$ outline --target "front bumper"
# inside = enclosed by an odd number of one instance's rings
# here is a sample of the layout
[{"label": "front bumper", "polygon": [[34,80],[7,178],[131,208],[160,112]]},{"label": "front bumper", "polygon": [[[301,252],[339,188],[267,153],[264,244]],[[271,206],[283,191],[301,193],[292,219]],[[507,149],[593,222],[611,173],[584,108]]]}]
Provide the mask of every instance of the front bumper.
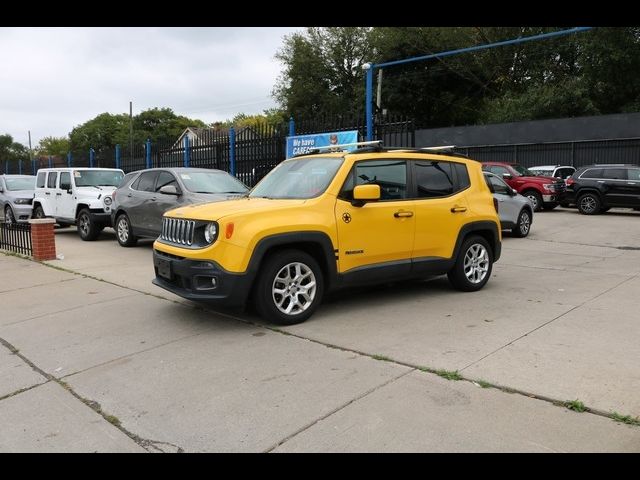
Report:
[{"label": "front bumper", "polygon": [[97,211],[95,210],[91,210],[90,213],[92,221],[106,226],[112,226],[111,212],[105,212],[101,210]]},{"label": "front bumper", "polygon": [[32,212],[32,205],[28,204],[13,204],[13,202],[10,206],[12,209],[15,218],[18,223],[26,223],[31,218]]},{"label": "front bumper", "polygon": [[237,307],[244,306],[251,287],[251,278],[245,274],[237,274],[226,271],[215,262],[211,261],[190,260],[166,254],[154,249],[153,254],[154,270],[156,276],[152,283],[188,300],[201,301],[227,307]]},{"label": "front bumper", "polygon": [[542,195],[543,202],[546,203],[554,203],[558,202],[559,198],[559,195],[557,194],[548,194],[546,195]]}]

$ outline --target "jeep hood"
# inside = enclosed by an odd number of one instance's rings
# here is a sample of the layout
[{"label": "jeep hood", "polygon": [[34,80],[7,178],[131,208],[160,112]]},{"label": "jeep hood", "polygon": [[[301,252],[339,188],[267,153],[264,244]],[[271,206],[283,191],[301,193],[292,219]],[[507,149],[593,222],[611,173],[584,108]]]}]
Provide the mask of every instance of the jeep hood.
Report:
[{"label": "jeep hood", "polygon": [[230,215],[241,215],[249,212],[253,214],[264,212],[266,214],[274,210],[294,208],[304,204],[306,199],[277,199],[255,198],[245,197],[231,200],[191,205],[186,206],[167,211],[164,216],[171,217],[197,220],[216,221]]}]

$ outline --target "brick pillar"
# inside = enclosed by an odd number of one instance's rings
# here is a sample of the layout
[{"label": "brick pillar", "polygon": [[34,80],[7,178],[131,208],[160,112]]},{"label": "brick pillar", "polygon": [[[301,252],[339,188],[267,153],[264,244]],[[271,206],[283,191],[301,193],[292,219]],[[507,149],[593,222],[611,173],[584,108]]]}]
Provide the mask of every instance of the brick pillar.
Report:
[{"label": "brick pillar", "polygon": [[51,218],[44,218],[42,219],[30,219],[29,222],[31,225],[31,233],[33,256],[34,260],[40,261],[56,259],[56,252],[54,228],[55,220]]}]

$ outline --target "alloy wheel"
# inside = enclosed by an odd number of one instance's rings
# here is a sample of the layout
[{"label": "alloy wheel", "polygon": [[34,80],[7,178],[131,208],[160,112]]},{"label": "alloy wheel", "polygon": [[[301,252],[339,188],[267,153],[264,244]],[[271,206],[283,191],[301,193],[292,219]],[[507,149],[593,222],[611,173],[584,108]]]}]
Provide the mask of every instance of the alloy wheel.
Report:
[{"label": "alloy wheel", "polygon": [[465,255],[464,262],[464,272],[469,282],[476,284],[481,283],[486,276],[489,269],[489,254],[483,245],[477,243],[470,246]]},{"label": "alloy wheel", "polygon": [[272,284],[272,297],[276,307],[281,312],[287,315],[296,315],[306,310],[311,306],[316,295],[317,287],[316,278],[312,270],[306,264],[298,262],[294,262],[286,265],[279,270]]}]

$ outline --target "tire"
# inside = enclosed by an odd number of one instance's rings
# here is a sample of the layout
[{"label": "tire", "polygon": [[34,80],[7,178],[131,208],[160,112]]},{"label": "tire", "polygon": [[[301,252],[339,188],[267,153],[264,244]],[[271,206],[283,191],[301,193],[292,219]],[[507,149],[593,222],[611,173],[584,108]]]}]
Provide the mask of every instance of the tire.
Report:
[{"label": "tire", "polygon": [[599,213],[602,207],[602,203],[598,195],[594,193],[585,193],[579,197],[577,202],[578,210],[581,214],[590,215],[594,215]]},{"label": "tire", "polygon": [[77,230],[82,240],[86,241],[90,241],[95,240],[101,231],[103,227],[92,220],[89,209],[83,208],[79,213],[77,219]]},{"label": "tire", "polygon": [[138,239],[134,236],[129,218],[125,213],[121,213],[116,219],[115,226],[116,236],[119,244],[124,247],[132,247],[136,245]]},{"label": "tire", "polygon": [[523,195],[530,199],[532,204],[533,210],[537,212],[538,211],[542,210],[543,205],[543,201],[542,197],[537,191],[533,190],[526,191]]},{"label": "tire", "polygon": [[[306,253],[298,250],[280,250],[270,255],[263,264],[254,291],[254,298],[257,311],[264,319],[280,325],[291,325],[303,322],[309,318],[321,303],[324,289],[324,281],[322,272],[318,264],[313,257]],[[301,294],[301,290],[307,292],[304,298]]]},{"label": "tire", "polygon": [[5,209],[4,216],[4,222],[8,224],[15,224],[16,220],[12,210],[10,206],[8,204]]},{"label": "tire", "polygon": [[525,207],[519,214],[516,226],[512,229],[512,233],[515,237],[522,238],[526,237],[529,234],[531,225],[531,214]]},{"label": "tire", "polygon": [[454,267],[447,273],[448,278],[453,287],[459,290],[469,292],[480,290],[487,282],[491,275],[493,260],[493,256],[488,242],[482,237],[474,235],[469,237],[463,242],[458,254]]},{"label": "tire", "polygon": [[41,205],[38,205],[34,208],[33,213],[33,218],[38,219],[46,218],[43,208],[42,209]]},{"label": "tire", "polygon": [[544,210],[546,210],[550,211],[554,209],[558,206],[558,203],[544,203],[543,206]]}]

